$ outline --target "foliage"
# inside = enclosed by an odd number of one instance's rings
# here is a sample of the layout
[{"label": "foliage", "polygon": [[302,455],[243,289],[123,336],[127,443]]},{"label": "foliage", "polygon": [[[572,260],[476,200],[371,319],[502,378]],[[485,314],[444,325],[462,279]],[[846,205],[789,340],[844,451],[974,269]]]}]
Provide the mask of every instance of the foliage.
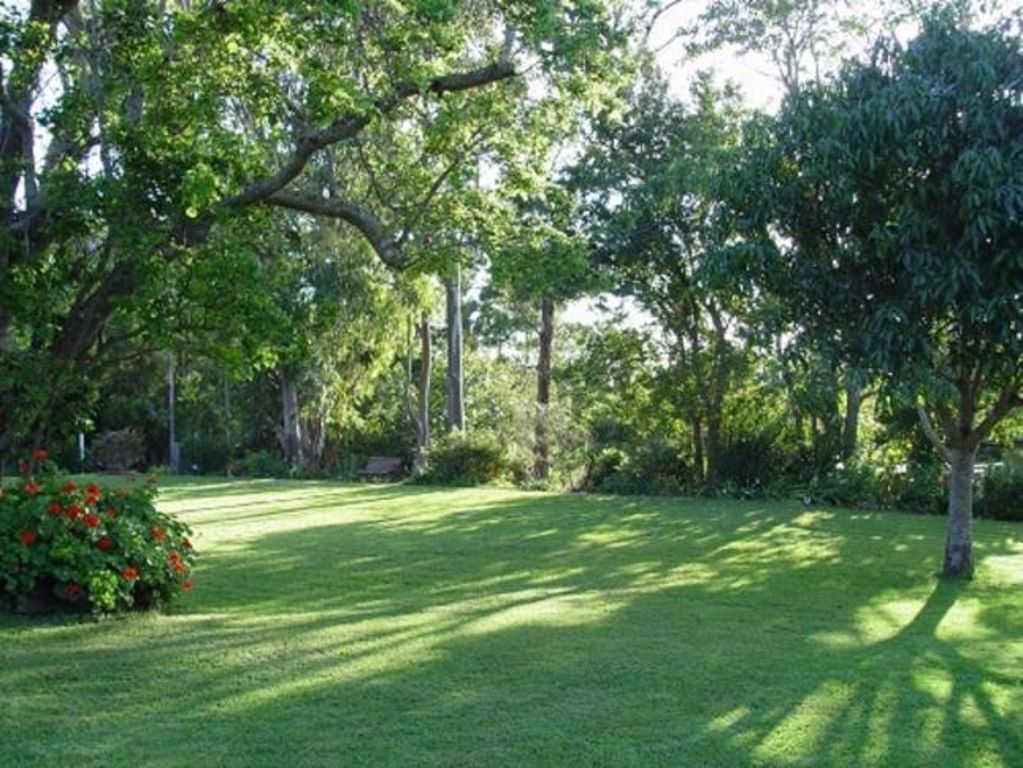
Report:
[{"label": "foliage", "polygon": [[82,488],[54,471],[53,465],[44,465],[41,475],[26,474],[17,485],[0,491],[0,583],[9,599],[31,608],[34,601],[44,608],[51,604],[72,610],[90,610],[96,614],[163,606],[181,592],[193,589],[190,574],[196,556],[189,538],[189,527],[154,508],[155,483],[148,482],[113,488],[92,483]]},{"label": "foliage", "polygon": [[479,431],[468,432],[456,431],[437,439],[429,449],[427,469],[419,478],[424,483],[467,485],[484,484],[498,480],[507,475],[511,468],[505,447],[497,434]]},{"label": "foliage", "polygon": [[90,455],[93,464],[95,468],[106,471],[121,472],[140,467],[145,462],[145,449],[143,437],[136,429],[130,428],[116,430],[109,430],[100,434],[92,444]]},{"label": "foliage", "polygon": [[946,511],[945,491],[947,483],[944,470],[935,464],[916,466],[888,466],[877,464],[867,458],[847,464],[839,464],[811,481],[806,491],[807,497],[813,501],[839,506],[869,508],[892,508],[917,513],[941,515]]},{"label": "foliage", "polygon": [[530,135],[540,137],[572,110],[591,108],[612,96],[623,37],[610,5],[595,0],[571,7],[559,2],[389,3],[159,3],[42,1],[2,7],[0,161],[4,213],[0,225],[0,338],[6,357],[0,376],[0,452],[41,432],[72,430],[86,417],[113,365],[130,355],[185,343],[244,373],[266,364],[266,345],[281,318],[269,293],[280,232],[273,211],[329,218],[365,241],[382,262],[397,269],[425,261],[488,207],[463,191],[487,152],[515,184],[529,186]]},{"label": "foliage", "polygon": [[978,515],[985,518],[1023,522],[1023,461],[1017,456],[1011,456],[1002,464],[989,467],[983,476],[980,485],[980,496],[977,508]]},{"label": "foliage", "polygon": [[247,477],[262,478],[286,478],[291,476],[292,472],[288,464],[284,461],[279,452],[267,450],[258,450],[247,453],[239,459],[232,462],[230,466],[231,474]]}]

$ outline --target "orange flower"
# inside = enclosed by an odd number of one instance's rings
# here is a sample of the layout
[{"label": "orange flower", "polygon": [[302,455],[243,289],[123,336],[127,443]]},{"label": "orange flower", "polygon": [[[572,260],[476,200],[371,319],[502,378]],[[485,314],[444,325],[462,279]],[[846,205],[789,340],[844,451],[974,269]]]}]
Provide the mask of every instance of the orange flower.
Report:
[{"label": "orange flower", "polygon": [[37,539],[37,534],[33,531],[22,531],[19,533],[19,537],[23,544],[27,546],[31,546]]},{"label": "orange flower", "polygon": [[153,525],[151,529],[152,534],[155,540],[162,543],[166,538],[166,534],[159,526]]},{"label": "orange flower", "polygon": [[186,549],[191,549],[192,545],[189,539],[186,537],[187,538],[183,538],[181,542],[181,546]]},{"label": "orange flower", "polygon": [[182,584],[182,590],[186,592],[191,592],[194,587],[194,583],[190,580],[185,580]]},{"label": "orange flower", "polygon": [[129,566],[123,569],[122,574],[123,578],[130,581],[138,578],[138,572],[136,568]]}]

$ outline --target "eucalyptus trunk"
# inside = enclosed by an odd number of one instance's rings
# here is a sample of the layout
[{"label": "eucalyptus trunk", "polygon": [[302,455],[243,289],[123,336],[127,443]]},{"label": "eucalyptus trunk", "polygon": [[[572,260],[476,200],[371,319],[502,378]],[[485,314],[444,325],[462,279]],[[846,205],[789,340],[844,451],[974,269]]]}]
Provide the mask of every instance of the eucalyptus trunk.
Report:
[{"label": "eucalyptus trunk", "polygon": [[279,376],[282,405],[282,422],[281,445],[285,460],[291,467],[297,467],[299,462],[302,443],[297,388],[294,378],[288,373],[280,370]]},{"label": "eucalyptus trunk", "polygon": [[704,481],[704,444],[702,420],[698,412],[693,414],[692,419],[693,464],[693,480],[696,485],[702,485]]},{"label": "eucalyptus trunk", "polygon": [[537,371],[537,418],[535,428],[534,459],[534,477],[543,480],[548,479],[550,468],[548,434],[548,422],[550,399],[555,304],[552,298],[544,297],[541,302],[541,321],[539,329],[539,351]]},{"label": "eucalyptus trunk", "polygon": [[425,469],[426,461],[426,454],[430,446],[430,424],[429,420],[430,396],[430,387],[432,372],[432,342],[430,334],[429,317],[424,313],[421,317],[418,330],[420,341],[420,366],[417,386],[416,433],[416,452],[414,460],[414,468],[418,471]]},{"label": "eucalyptus trunk", "polygon": [[460,267],[456,267],[453,275],[444,279],[446,298],[447,348],[447,409],[449,431],[465,430],[466,424],[464,401],[464,386],[461,278]]}]

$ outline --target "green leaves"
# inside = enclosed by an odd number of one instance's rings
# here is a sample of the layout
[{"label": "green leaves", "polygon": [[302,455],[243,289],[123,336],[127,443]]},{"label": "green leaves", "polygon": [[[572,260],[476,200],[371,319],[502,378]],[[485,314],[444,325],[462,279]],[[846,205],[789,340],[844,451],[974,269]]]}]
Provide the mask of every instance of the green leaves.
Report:
[{"label": "green leaves", "polygon": [[1023,349],[1023,274],[1018,257],[1023,245],[1019,214],[1023,148],[1020,65],[1021,41],[999,29],[972,30],[940,14],[926,19],[920,36],[903,48],[880,44],[872,61],[848,64],[834,80],[790,97],[774,123],[771,137],[750,152],[746,170],[761,193],[745,202],[751,220],[766,220],[776,249],[760,278],[761,285],[777,296],[814,344],[830,344],[843,359],[864,364],[904,386],[926,386],[936,378],[972,384],[964,395],[978,408],[986,387],[998,389],[1017,380]]},{"label": "green leaves", "polygon": [[220,196],[218,177],[206,163],[201,162],[191,168],[184,174],[181,185],[181,195],[186,217],[195,219],[203,211],[210,207]]}]

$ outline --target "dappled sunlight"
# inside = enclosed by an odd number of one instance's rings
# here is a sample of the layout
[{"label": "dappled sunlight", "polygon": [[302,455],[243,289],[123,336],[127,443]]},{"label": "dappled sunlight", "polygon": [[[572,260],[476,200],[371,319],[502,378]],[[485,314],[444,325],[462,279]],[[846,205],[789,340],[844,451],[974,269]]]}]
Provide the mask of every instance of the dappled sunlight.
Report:
[{"label": "dappled sunlight", "polygon": [[[0,684],[39,691],[11,702],[1,720],[60,710],[64,696],[101,700],[103,716],[124,726],[112,732],[79,713],[60,715],[86,735],[80,762],[102,763],[106,754],[133,754],[122,732],[150,723],[134,710],[140,695],[153,700],[144,718],[161,717],[160,738],[178,744],[200,726],[206,738],[205,752],[188,751],[196,764],[234,762],[234,756],[289,743],[294,731],[325,733],[310,764],[331,764],[365,744],[377,745],[363,763],[395,762],[384,745],[406,740],[438,763],[563,764],[583,749],[600,764],[891,764],[1008,763],[1022,751],[1021,605],[1005,581],[1021,562],[1001,529],[986,540],[981,572],[994,575],[962,588],[933,580],[940,520],[898,517],[890,534],[910,552],[894,559],[892,547],[872,548],[891,522],[884,516],[719,502],[590,498],[488,490],[441,491],[380,486],[278,484],[256,488],[244,482],[236,494],[220,483],[210,498],[177,488],[168,501],[196,526],[202,549],[197,590],[173,614],[94,623],[57,620],[31,625],[7,617]],[[115,675],[97,671],[114,655],[123,662]]]}]

